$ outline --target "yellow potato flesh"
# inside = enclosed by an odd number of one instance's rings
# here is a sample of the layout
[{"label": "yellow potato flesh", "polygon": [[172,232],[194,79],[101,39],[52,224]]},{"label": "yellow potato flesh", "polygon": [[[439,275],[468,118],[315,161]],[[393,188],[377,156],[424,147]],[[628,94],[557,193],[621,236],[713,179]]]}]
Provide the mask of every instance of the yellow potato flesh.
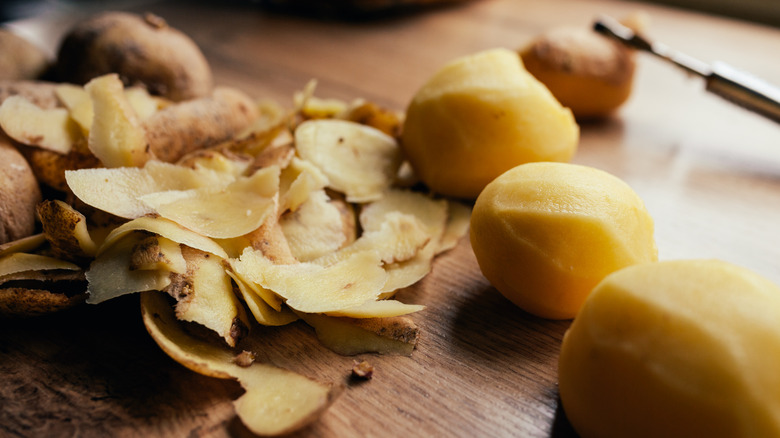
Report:
[{"label": "yellow potato flesh", "polygon": [[544,318],[565,319],[574,317],[590,291],[607,275],[619,269],[637,263],[655,261],[657,257],[653,221],[639,196],[623,181],[603,171],[585,166],[563,163],[529,163],[517,167],[505,173],[489,184],[476,200],[471,219],[471,243],[481,271],[496,289],[522,309]]},{"label": "yellow potato flesh", "polygon": [[454,60],[431,77],[415,95],[407,110],[401,144],[406,155],[420,179],[436,192],[446,195],[473,199],[492,180],[505,171],[519,164],[536,161],[569,161],[574,154],[579,137],[579,129],[571,112],[560,105],[546,88],[525,70],[517,53],[504,49],[492,49]]},{"label": "yellow potato flesh", "polygon": [[611,274],[593,291],[563,339],[559,367],[561,399],[568,418],[582,437],[736,437],[780,437],[780,375],[777,371],[780,355],[780,288],[749,270],[716,260],[683,260],[636,265]]}]

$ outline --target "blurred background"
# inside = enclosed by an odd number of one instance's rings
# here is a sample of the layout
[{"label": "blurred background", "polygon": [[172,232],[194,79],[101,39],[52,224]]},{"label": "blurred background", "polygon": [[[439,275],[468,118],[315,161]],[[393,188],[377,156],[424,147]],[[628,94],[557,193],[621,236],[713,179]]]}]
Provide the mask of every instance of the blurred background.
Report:
[{"label": "blurred background", "polygon": [[[221,0],[220,3],[246,7],[259,8],[288,13],[326,16],[330,18],[367,19],[390,13],[404,13],[415,9],[437,7],[443,4],[469,0],[334,0],[330,1],[314,0]],[[780,28],[780,0],[648,0],[648,2],[762,23]],[[30,17],[42,14],[78,11],[89,11],[111,9],[121,9],[132,6],[137,7],[145,4],[158,3],[165,0],[3,0],[0,4],[0,22],[6,22]],[[198,0],[207,3],[211,2],[206,0]],[[470,0],[474,1],[490,1],[488,0]]]}]

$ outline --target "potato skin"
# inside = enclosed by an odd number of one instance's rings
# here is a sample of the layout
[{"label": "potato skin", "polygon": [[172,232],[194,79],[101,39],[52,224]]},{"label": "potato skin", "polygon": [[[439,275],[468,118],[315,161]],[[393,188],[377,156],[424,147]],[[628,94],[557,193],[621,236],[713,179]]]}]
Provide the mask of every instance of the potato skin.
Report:
[{"label": "potato skin", "polygon": [[63,106],[56,94],[56,88],[58,84],[53,82],[32,80],[0,80],[0,103],[11,96],[18,95],[27,99],[42,109],[51,109]]},{"label": "potato skin", "polygon": [[214,85],[210,66],[197,45],[186,35],[170,26],[161,18],[151,14],[144,16],[120,12],[106,12],[91,17],[73,27],[63,40],[59,49],[55,71],[59,81],[84,84],[95,77],[110,73],[118,73],[126,86],[142,84],[153,94],[163,96],[176,102],[209,95]]},{"label": "potato skin", "polygon": [[31,235],[35,230],[35,207],[41,200],[41,193],[36,179],[29,165],[21,153],[15,149],[7,139],[0,139],[0,244],[19,239]]},{"label": "potato skin", "polygon": [[236,89],[227,87],[217,87],[211,96],[179,103],[161,110],[142,122],[151,151],[157,159],[172,163],[190,152],[228,140],[247,127],[258,115],[258,110],[252,99],[244,93]]},{"label": "potato skin", "polygon": [[0,68],[0,80],[30,80],[40,78],[47,70],[50,66],[50,61],[48,55],[39,47],[29,41],[7,29],[0,29]]}]

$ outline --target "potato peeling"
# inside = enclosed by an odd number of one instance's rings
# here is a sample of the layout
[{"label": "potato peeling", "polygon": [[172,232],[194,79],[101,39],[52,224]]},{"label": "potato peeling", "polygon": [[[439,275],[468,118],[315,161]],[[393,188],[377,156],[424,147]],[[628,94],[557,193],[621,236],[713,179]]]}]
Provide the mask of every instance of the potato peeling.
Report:
[{"label": "potato peeling", "polygon": [[[84,84],[31,82],[0,85],[0,125],[8,139],[7,149],[30,163],[27,176],[34,188],[20,213],[0,206],[9,236],[0,244],[0,316],[15,317],[46,314],[86,302],[94,305],[124,295],[140,293],[144,324],[161,349],[186,367],[212,377],[237,379],[247,392],[235,402],[236,413],[253,433],[270,436],[294,432],[323,414],[340,389],[258,361],[254,351],[244,350],[243,338],[262,335],[267,328],[305,323],[324,346],[342,355],[371,353],[411,355],[420,334],[412,316],[426,306],[392,299],[398,290],[417,283],[429,272],[436,256],[455,246],[468,227],[470,207],[414,188],[399,145],[402,116],[360,98],[352,102],[314,97],[315,81],[294,96],[293,109],[251,98],[239,90],[215,85],[187,99],[152,95],[155,88],[141,82],[129,85],[114,71],[79,80]],[[11,231],[13,215],[23,213],[28,223]],[[193,327],[209,336],[190,335]]]}]

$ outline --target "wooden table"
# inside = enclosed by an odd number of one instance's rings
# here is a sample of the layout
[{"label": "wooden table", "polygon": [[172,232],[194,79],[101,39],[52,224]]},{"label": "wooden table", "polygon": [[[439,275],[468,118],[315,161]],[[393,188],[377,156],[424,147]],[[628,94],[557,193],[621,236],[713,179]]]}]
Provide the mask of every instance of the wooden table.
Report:
[{"label": "wooden table", "polygon": [[[326,20],[267,13],[255,7],[230,3],[151,3],[133,9],[153,11],[196,39],[211,62],[219,83],[240,87],[257,98],[271,98],[289,107],[292,94],[313,78],[318,79],[317,96],[347,99],[362,97],[401,111],[421,84],[441,65],[454,57],[497,46],[516,48],[547,28],[560,25],[589,26],[592,19],[602,13],[620,17],[640,8],[651,14],[650,35],[705,61],[722,60],[780,84],[780,29],[630,2],[597,0],[484,0],[367,22]],[[481,275],[466,238],[458,247],[438,260],[428,278],[399,296],[404,301],[429,306],[414,317],[423,332],[418,348],[410,357],[364,355],[376,368],[375,378],[363,384],[352,384],[320,420],[297,436],[353,437],[488,436],[573,436],[556,397],[558,347],[569,322],[540,320],[523,313],[498,294]],[[655,220],[660,259],[719,258],[753,269],[780,284],[780,127],[704,93],[701,82],[649,56],[640,57],[636,86],[631,100],[617,115],[601,123],[583,124],[580,147],[574,161],[604,169],[624,179],[642,196]],[[142,326],[135,296],[46,318],[19,322],[0,321],[0,436],[242,436],[246,433],[234,416],[230,402],[242,391],[236,383],[198,376],[173,362],[159,350]],[[308,327],[298,325],[261,331],[259,358],[322,379],[345,382],[354,358],[339,356],[320,347]],[[62,31],[80,15],[78,10],[62,15],[46,15],[14,23],[15,28],[54,48]]]}]

